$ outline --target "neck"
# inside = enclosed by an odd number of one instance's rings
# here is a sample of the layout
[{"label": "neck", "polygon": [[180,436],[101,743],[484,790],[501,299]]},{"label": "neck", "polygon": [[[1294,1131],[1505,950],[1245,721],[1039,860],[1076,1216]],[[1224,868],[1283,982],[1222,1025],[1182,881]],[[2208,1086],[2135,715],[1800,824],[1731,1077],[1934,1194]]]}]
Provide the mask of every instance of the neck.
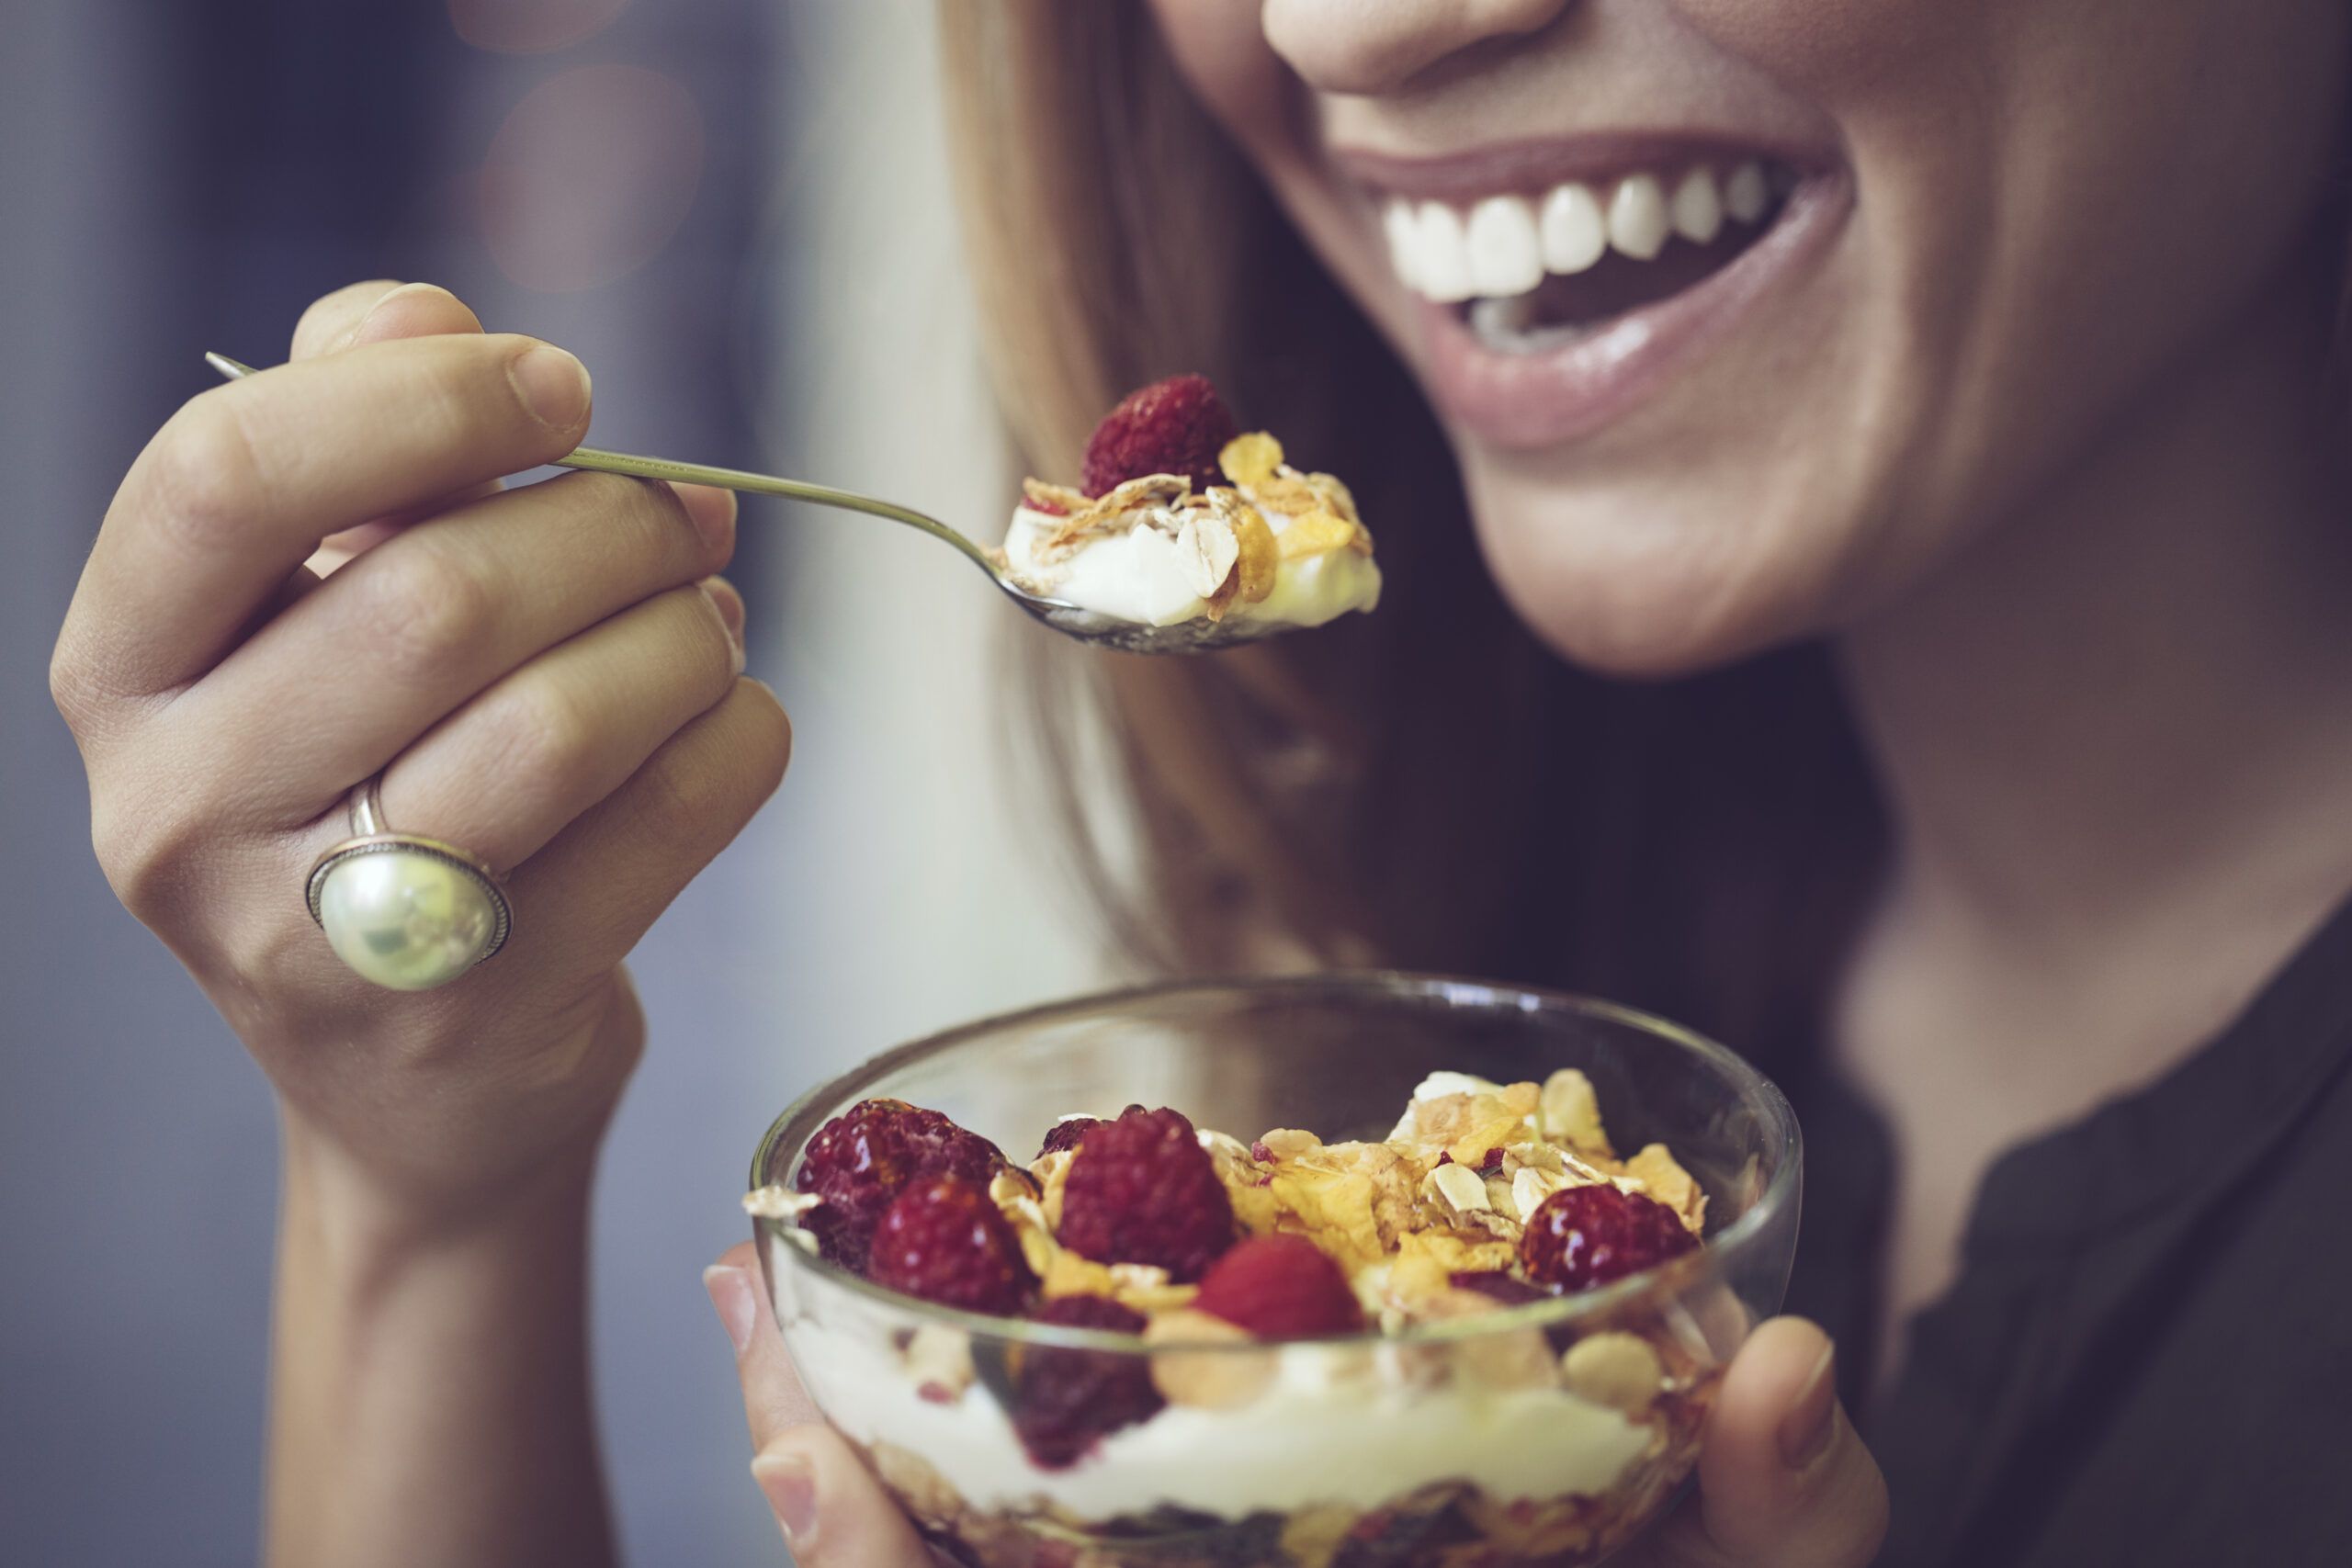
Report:
[{"label": "neck", "polygon": [[2352,491],[2339,456],[2347,415],[2329,389],[2312,330],[2313,296],[2285,289],[2109,434],[2090,457],[1994,528],[1927,589],[1849,635],[1840,651],[1858,714],[1888,795],[1897,844],[1889,908],[2061,974],[2076,956],[2109,974],[2138,932],[2194,930],[2218,914],[2248,951],[2292,945],[2352,884],[2352,843],[2343,806],[2352,784]]}]

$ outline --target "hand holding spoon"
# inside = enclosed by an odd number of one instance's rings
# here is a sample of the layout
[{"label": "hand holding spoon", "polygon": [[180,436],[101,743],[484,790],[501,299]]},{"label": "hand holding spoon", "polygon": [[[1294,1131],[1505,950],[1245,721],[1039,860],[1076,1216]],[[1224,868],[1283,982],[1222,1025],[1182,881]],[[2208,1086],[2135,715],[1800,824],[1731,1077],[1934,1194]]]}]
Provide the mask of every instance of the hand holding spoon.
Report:
[{"label": "hand holding spoon", "polygon": [[[555,462],[554,466],[695,484],[774,496],[880,517],[899,523],[950,546],[983,571],[1004,595],[1047,626],[1075,639],[1125,652],[1154,654],[1205,651],[1294,628],[1281,622],[1198,619],[1168,626],[1154,626],[1121,619],[1029,590],[1013,579],[999,557],[949,525],[917,510],[861,493],[775,476],[581,446]],[[234,380],[258,373],[255,368],[215,353],[207,353],[206,361],[224,378]]]}]

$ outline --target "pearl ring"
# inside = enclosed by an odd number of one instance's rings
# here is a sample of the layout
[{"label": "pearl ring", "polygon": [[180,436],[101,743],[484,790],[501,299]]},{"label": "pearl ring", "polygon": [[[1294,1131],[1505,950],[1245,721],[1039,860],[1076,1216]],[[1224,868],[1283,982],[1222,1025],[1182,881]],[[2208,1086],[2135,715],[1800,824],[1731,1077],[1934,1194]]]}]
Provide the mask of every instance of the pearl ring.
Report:
[{"label": "pearl ring", "polygon": [[476,855],[445,841],[391,831],[383,818],[379,779],[371,779],[354,793],[348,812],[353,836],[329,848],[315,863],[307,880],[309,911],[336,954],[364,980],[394,990],[423,991],[451,983],[498,952],[511,931],[511,906],[494,871]]}]

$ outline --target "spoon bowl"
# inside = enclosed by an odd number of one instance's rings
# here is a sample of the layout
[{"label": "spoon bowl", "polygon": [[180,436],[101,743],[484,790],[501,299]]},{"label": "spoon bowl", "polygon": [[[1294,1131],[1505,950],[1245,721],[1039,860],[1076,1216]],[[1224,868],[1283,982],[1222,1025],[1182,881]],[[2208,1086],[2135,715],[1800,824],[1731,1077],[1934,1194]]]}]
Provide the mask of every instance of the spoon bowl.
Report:
[{"label": "spoon bowl", "polygon": [[[1012,577],[999,556],[945,523],[913,509],[859,492],[764,474],[582,446],[552,462],[555,467],[694,484],[778,497],[894,521],[948,545],[983,571],[999,591],[1038,621],[1064,636],[1116,651],[1141,654],[1202,653],[1298,628],[1289,623],[1197,619],[1169,626],[1155,626],[1121,619],[1027,589]],[[262,372],[214,352],[205,359],[223,378],[235,381]]]}]

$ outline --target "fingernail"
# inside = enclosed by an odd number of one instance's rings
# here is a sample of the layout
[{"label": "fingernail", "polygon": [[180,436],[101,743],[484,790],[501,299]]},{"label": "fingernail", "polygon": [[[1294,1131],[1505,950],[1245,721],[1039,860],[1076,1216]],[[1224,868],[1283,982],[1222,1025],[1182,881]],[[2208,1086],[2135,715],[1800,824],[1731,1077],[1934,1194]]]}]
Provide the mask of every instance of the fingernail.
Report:
[{"label": "fingernail", "polygon": [[1835,1348],[1826,1347],[1779,1428],[1779,1444],[1784,1462],[1794,1471],[1805,1470],[1826,1451],[1836,1430]]},{"label": "fingernail", "polygon": [[737,1356],[741,1356],[746,1348],[754,1325],[757,1303],[748,1274],[744,1270],[725,1265],[714,1265],[704,1270],[704,1283]]},{"label": "fingernail", "polygon": [[735,493],[721,488],[674,482],[671,485],[708,548],[722,555],[731,555],[737,509]]},{"label": "fingernail", "polygon": [[510,378],[526,408],[540,422],[553,428],[568,430],[579,424],[587,415],[591,395],[590,378],[583,366],[571,354],[548,345],[537,345],[523,355],[510,366]]},{"label": "fingernail", "polygon": [[729,633],[733,646],[736,673],[743,672],[747,660],[744,632],[746,615],[745,605],[738,592],[722,578],[711,578],[704,581],[699,586],[711,600]]},{"label": "fingernail", "polygon": [[360,324],[362,328],[400,301],[427,294],[446,294],[446,290],[433,283],[418,281],[406,283],[387,292],[373,304],[363,317]]},{"label": "fingernail", "polygon": [[805,1551],[813,1541],[817,1524],[814,1472],[806,1457],[790,1453],[761,1454],[751,1463],[752,1473],[779,1522],[787,1546]]},{"label": "fingernail", "polygon": [[418,286],[413,283],[399,285],[383,294],[363,312],[362,316],[330,344],[330,351],[342,349],[352,345],[368,323],[387,302],[407,293]]}]

